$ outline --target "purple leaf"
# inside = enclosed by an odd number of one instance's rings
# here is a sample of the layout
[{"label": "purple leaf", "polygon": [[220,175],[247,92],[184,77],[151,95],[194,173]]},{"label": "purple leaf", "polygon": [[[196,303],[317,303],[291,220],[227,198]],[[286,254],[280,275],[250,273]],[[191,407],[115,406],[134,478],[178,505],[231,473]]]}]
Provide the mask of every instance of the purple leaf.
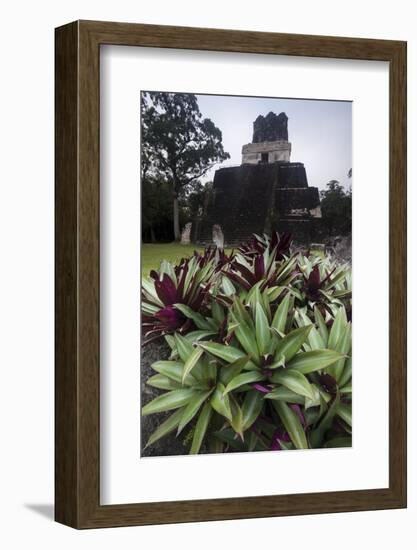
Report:
[{"label": "purple leaf", "polygon": [[269,247],[271,251],[272,250],[278,246],[279,242],[279,237],[277,232],[275,231],[273,231]]},{"label": "purple leaf", "polygon": [[337,390],[337,383],[335,379],[330,375],[326,373],[321,375],[320,374],[319,381],[320,383],[325,390],[326,391],[331,394],[336,394]]},{"label": "purple leaf", "polygon": [[227,318],[226,316],[220,325],[217,338],[216,337],[216,341],[220,343],[224,343],[224,341],[227,335]]},{"label": "purple leaf", "polygon": [[250,290],[251,286],[251,284],[249,283],[241,277],[236,273],[232,272],[231,272],[226,275],[232,280],[241,286],[246,290]]},{"label": "purple leaf", "polygon": [[155,281],[157,281],[159,278],[159,276],[157,272],[158,271],[152,270],[150,272],[150,277]]},{"label": "purple leaf", "polygon": [[155,313],[155,317],[161,322],[165,325],[165,327],[171,330],[174,330],[182,325],[184,321],[183,315],[176,309],[171,305],[169,305]]},{"label": "purple leaf", "polygon": [[266,394],[271,392],[271,390],[264,386],[260,384],[256,383],[255,383],[251,385],[253,386],[252,387],[257,390],[261,392]]},{"label": "purple leaf", "polygon": [[256,281],[254,274],[245,266],[239,263],[234,264],[234,269],[239,271],[242,275],[246,279],[248,283],[254,285]]},{"label": "purple leaf", "polygon": [[299,405],[297,404],[289,404],[290,408],[295,412],[300,420],[301,423],[305,428],[306,424],[305,418],[304,416]]},{"label": "purple leaf", "polygon": [[166,305],[171,305],[178,302],[177,290],[175,284],[167,274],[164,274],[162,281],[155,281],[155,289],[160,300]]},{"label": "purple leaf", "polygon": [[263,278],[265,274],[265,270],[264,259],[262,255],[259,255],[255,257],[254,265],[255,271],[255,276],[258,281]]},{"label": "purple leaf", "polygon": [[320,280],[320,274],[318,266],[316,265],[311,272],[309,277],[308,280],[308,288],[313,291],[319,289],[321,281]]},{"label": "purple leaf", "polygon": [[280,442],[290,442],[290,438],[288,433],[284,430],[282,428],[278,428],[274,433],[272,437],[271,450],[282,450],[282,446],[281,446]]},{"label": "purple leaf", "polygon": [[334,267],[332,271],[329,273],[327,275],[323,281],[322,281],[321,285],[325,285],[323,284],[326,283],[330,278],[333,273],[336,269],[337,265],[336,267]]},{"label": "purple leaf", "polygon": [[277,248],[277,260],[282,260],[284,255],[288,255],[290,250],[290,248],[292,241],[292,237],[290,233],[283,233],[279,241]]}]

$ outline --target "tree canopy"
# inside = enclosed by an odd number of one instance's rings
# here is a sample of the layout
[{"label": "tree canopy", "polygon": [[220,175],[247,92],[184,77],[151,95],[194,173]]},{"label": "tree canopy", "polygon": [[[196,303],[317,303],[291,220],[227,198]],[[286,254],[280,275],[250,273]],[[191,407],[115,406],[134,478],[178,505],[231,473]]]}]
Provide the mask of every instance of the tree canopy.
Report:
[{"label": "tree canopy", "polygon": [[186,194],[212,167],[230,157],[223,147],[221,130],[208,118],[203,118],[198,106],[197,97],[192,94],[157,92],[143,92],[141,98],[142,145],[141,154],[142,182],[147,185],[163,182],[171,187],[172,193],[171,197],[173,212],[174,235],[176,240],[180,238],[179,215],[179,197]]},{"label": "tree canopy", "polygon": [[321,206],[323,222],[329,236],[342,235],[348,235],[351,231],[352,207],[352,192],[350,187],[347,191],[337,180],[331,180],[326,184],[326,189],[321,191]]}]

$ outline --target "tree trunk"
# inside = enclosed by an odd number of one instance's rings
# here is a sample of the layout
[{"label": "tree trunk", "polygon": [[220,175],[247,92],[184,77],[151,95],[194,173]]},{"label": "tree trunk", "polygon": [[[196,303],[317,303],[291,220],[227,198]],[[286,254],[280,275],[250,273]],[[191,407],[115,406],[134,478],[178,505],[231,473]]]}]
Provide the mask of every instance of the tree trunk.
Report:
[{"label": "tree trunk", "polygon": [[180,233],[179,216],[179,212],[178,195],[174,193],[173,207],[174,229],[174,235],[175,241],[180,241],[180,237],[181,237]]},{"label": "tree trunk", "polygon": [[151,242],[154,243],[156,242],[155,232],[153,227],[151,224],[150,230],[151,238]]}]

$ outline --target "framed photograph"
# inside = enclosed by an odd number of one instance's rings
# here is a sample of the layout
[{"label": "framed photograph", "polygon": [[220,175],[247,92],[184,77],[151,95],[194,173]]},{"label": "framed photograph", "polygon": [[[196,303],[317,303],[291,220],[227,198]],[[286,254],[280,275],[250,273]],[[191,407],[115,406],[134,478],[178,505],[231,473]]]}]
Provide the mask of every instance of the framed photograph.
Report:
[{"label": "framed photograph", "polygon": [[406,42],[84,21],[76,21],[56,30],[56,520],[76,529],[397,508],[406,507]]}]

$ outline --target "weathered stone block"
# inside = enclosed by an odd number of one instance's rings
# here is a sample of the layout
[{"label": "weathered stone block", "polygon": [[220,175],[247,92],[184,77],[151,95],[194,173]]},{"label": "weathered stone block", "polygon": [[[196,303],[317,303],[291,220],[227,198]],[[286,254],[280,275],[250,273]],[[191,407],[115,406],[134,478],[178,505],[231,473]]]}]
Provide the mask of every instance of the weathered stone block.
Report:
[{"label": "weathered stone block", "polygon": [[[235,246],[248,239],[252,233],[268,233],[274,229],[282,231],[291,230],[295,237],[299,235],[301,239],[310,238],[310,229],[306,226],[312,218],[317,217],[317,211],[320,207],[318,188],[308,187],[305,169],[303,163],[275,163],[271,164],[249,164],[216,170],[213,186],[213,193],[202,218],[195,223],[194,241],[201,244],[213,244],[212,233],[213,225],[220,225],[223,232],[225,246]],[[290,219],[304,224],[299,226],[295,223],[287,224]]]},{"label": "weathered stone block", "polygon": [[291,143],[284,141],[277,141],[275,142],[265,142],[245,144],[242,148],[242,164],[252,164],[280,162],[289,162],[291,153]]},{"label": "weathered stone block", "polygon": [[184,245],[186,245],[190,244],[191,240],[191,234],[192,224],[193,223],[190,222],[186,223],[182,231],[181,235],[181,239],[180,243]]}]

